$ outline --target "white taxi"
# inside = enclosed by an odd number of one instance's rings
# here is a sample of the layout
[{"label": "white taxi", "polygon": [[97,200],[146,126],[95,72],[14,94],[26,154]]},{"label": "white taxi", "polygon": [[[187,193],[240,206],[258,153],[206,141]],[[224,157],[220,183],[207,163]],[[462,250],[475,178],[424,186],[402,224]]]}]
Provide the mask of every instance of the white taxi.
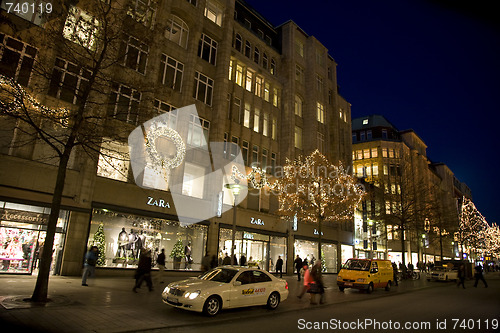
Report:
[{"label": "white taxi", "polygon": [[224,266],[213,269],[197,277],[171,283],[163,290],[162,299],[165,304],[191,311],[203,312],[209,316],[215,316],[221,309],[261,305],[266,305],[271,309],[276,309],[281,301],[287,300],[288,294],[288,283],[283,279],[277,278],[265,271],[253,267]]}]

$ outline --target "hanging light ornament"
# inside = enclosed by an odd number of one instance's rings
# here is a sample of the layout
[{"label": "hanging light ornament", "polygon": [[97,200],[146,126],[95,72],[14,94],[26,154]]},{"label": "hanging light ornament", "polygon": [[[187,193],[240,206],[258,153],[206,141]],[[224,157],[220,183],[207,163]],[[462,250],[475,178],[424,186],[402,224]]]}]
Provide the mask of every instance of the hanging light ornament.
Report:
[{"label": "hanging light ornament", "polygon": [[[261,189],[267,186],[272,189],[278,186],[277,181],[272,184],[268,181],[267,174],[265,171],[257,167],[253,166],[252,170],[249,174],[245,175],[239,171],[236,165],[233,165],[231,178],[234,180],[237,178],[241,179],[245,179],[249,181],[255,189]],[[257,180],[257,175],[259,176],[259,180]]]}]

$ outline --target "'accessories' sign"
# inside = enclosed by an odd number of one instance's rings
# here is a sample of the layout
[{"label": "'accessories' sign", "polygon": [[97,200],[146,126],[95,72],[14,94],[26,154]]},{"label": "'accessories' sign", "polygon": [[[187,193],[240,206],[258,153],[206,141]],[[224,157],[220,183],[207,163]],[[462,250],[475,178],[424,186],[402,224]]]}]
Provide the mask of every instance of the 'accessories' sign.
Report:
[{"label": "'accessories' sign", "polygon": [[163,199],[155,199],[152,197],[148,196],[148,200],[147,205],[160,207],[165,208],[170,208],[170,206],[169,202],[168,202]]},{"label": "'accessories' sign", "polygon": [[48,219],[49,215],[40,213],[24,211],[9,209],[4,209],[1,211],[0,220],[7,221],[18,222],[45,225],[48,223]]}]

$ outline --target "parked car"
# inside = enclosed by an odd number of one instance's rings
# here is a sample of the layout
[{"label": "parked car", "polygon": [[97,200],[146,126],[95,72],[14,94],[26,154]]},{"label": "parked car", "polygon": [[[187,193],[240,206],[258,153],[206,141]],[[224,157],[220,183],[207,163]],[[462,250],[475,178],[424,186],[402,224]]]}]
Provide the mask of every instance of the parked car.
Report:
[{"label": "parked car", "polygon": [[458,270],[454,269],[452,265],[444,265],[442,266],[435,266],[431,271],[427,273],[427,280],[429,281],[433,280],[438,281],[457,281],[458,279]]},{"label": "parked car", "polygon": [[262,305],[266,305],[271,309],[276,309],[281,301],[286,300],[289,292],[286,280],[277,278],[265,271],[253,267],[223,266],[213,269],[197,277],[171,283],[163,290],[162,299],[164,303],[174,307],[192,311],[203,312],[209,316],[215,316],[221,309]]}]

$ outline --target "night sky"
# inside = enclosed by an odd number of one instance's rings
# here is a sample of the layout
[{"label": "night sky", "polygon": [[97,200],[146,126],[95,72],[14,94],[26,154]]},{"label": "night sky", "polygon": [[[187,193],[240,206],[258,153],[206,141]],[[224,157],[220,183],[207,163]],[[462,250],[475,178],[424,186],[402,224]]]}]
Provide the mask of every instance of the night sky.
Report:
[{"label": "night sky", "polygon": [[466,183],[471,189],[474,203],[490,224],[494,222],[500,223],[499,199],[495,195],[500,189],[498,134],[500,136],[500,20],[496,19],[491,1],[370,0],[310,0],[306,1],[290,0],[246,0],[250,5],[275,26],[293,19],[309,36],[315,36],[328,50],[337,63],[337,76],[341,95],[352,104],[352,118],[373,114],[382,114],[400,130],[413,128],[428,146],[427,153],[431,161],[446,163],[458,179]]}]

